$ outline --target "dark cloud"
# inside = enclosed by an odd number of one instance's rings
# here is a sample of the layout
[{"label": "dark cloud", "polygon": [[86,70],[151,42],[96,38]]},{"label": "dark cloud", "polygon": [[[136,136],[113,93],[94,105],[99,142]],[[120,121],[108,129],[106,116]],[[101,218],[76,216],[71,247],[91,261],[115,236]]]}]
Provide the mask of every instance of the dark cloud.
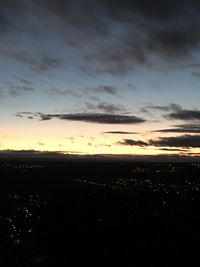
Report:
[{"label": "dark cloud", "polygon": [[125,134],[129,135],[134,134],[138,134],[138,132],[134,132],[122,131],[109,131],[105,132],[102,132],[102,134],[122,134],[125,135],[123,134],[127,135]]},{"label": "dark cloud", "polygon": [[170,119],[171,120],[180,120],[187,121],[196,120],[200,120],[200,110],[193,110],[182,109],[178,110],[167,115],[166,118]]},{"label": "dark cloud", "polygon": [[170,104],[165,106],[153,105],[149,105],[144,107],[140,109],[141,112],[148,113],[149,111],[150,110],[161,111],[165,112],[170,111],[177,111],[182,110],[182,107],[180,105],[173,103]]},{"label": "dark cloud", "polygon": [[[139,110],[144,113],[148,113],[150,109],[151,110],[154,110],[166,112],[171,112],[168,114],[163,116],[166,118],[170,120],[178,120],[189,121],[193,120],[196,121],[200,120],[200,110],[195,109],[193,110],[187,109],[183,109],[180,105],[172,103],[170,104],[165,106],[149,105],[144,107]],[[173,130],[176,131],[176,129]],[[167,132],[167,129],[166,130]]]},{"label": "dark cloud", "polygon": [[192,148],[199,148],[200,146],[200,135],[181,135],[183,136],[169,137],[161,137],[157,140],[151,140],[149,141],[149,145],[161,147],[175,147]]},{"label": "dark cloud", "polygon": [[130,146],[139,146],[143,147],[148,146],[148,143],[140,140],[125,139],[122,141],[117,142],[117,145]]},{"label": "dark cloud", "polygon": [[176,147],[184,149],[195,148],[199,148],[200,146],[200,135],[191,135],[187,134],[189,135],[176,136],[168,137],[160,137],[159,139],[155,140],[144,141],[138,140],[128,139],[124,139],[121,141],[117,142],[118,145],[131,146],[139,146],[143,147],[148,146],[152,146],[159,147],[159,151],[161,148],[161,150],[166,147]]},{"label": "dark cloud", "polygon": [[194,124],[185,124],[181,125],[175,125],[174,128],[169,128],[157,130],[153,131],[155,132],[161,132],[165,133],[163,132],[170,133],[200,133],[200,125]]},{"label": "dark cloud", "polygon": [[86,106],[88,110],[92,110],[108,113],[114,113],[123,112],[127,112],[125,107],[121,105],[114,104],[103,102],[102,102],[95,104],[89,102],[85,102]]},{"label": "dark cloud", "polygon": [[[149,105],[144,107],[139,110],[144,113],[148,113],[150,109],[151,110],[154,110],[166,112],[171,112],[168,114],[163,116],[166,118],[170,120],[175,120],[192,121],[190,120],[199,121],[200,119],[200,110],[195,109],[193,110],[187,109],[183,109],[180,105],[172,103],[172,104],[167,105],[165,106]],[[175,129],[174,129],[175,132],[177,130]],[[184,126],[186,126],[185,124]],[[173,131],[173,129],[171,130]],[[183,128],[182,130],[184,130]],[[163,131],[165,131],[164,129]],[[167,129],[166,130],[167,132]]]},{"label": "dark cloud", "polygon": [[86,113],[66,114],[50,114],[38,113],[24,112],[20,112],[15,115],[18,117],[24,117],[31,116],[42,121],[50,120],[54,118],[61,119],[59,120],[79,121],[94,123],[107,124],[139,124],[145,122],[145,119],[135,116],[119,115],[115,114],[97,113]]},{"label": "dark cloud", "polygon": [[[200,35],[199,31],[200,23],[199,17],[200,13],[200,3],[196,0],[171,0],[167,1],[155,0],[95,0],[79,0],[75,1],[57,0],[32,0],[28,1],[8,0],[2,0],[0,4],[0,33],[15,31],[21,31],[28,27],[32,29],[36,27],[30,18],[35,18],[50,31],[54,32],[55,35],[59,35],[70,43],[78,45],[91,44],[93,39],[97,40],[98,45],[94,46],[94,53],[90,53],[90,59],[97,63],[93,70],[95,72],[109,72],[113,74],[125,74],[134,68],[135,63],[146,64],[150,59],[152,54],[157,55],[161,60],[175,62],[177,59],[181,61],[189,56],[200,47]],[[59,63],[53,60],[47,59],[39,63],[40,69],[45,69],[48,61],[53,68]],[[102,37],[109,40],[113,39],[112,42],[102,42]],[[118,33],[116,29],[120,29]]]},{"label": "dark cloud", "polygon": [[177,63],[177,60],[183,63],[184,59],[190,57],[194,50],[198,50],[200,45],[200,34],[198,34],[198,29],[200,25],[199,19],[200,7],[196,0],[190,1],[165,1],[165,4],[161,1],[150,1],[146,0],[142,1],[132,0],[134,1],[124,1],[125,3],[121,1],[106,1],[106,8],[108,8],[108,14],[116,23],[126,23],[125,35],[112,43],[106,46],[96,49],[95,53],[91,54],[91,58],[96,62],[97,68],[93,71],[105,72],[109,72],[113,74],[125,74],[133,70],[135,66],[135,63],[146,64],[155,66],[155,61],[151,62],[151,55],[157,55],[161,62],[172,63]]}]

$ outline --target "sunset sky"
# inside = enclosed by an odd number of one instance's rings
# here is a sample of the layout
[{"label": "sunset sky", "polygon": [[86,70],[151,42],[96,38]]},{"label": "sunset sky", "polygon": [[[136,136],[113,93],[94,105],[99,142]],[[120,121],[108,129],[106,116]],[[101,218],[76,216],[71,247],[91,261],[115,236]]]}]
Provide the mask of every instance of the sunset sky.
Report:
[{"label": "sunset sky", "polygon": [[65,153],[86,154],[138,154],[143,155],[168,154],[200,155],[200,14],[200,2],[196,0],[173,0],[166,1],[150,0],[25,0],[0,0],[0,150],[9,150],[61,151]]}]

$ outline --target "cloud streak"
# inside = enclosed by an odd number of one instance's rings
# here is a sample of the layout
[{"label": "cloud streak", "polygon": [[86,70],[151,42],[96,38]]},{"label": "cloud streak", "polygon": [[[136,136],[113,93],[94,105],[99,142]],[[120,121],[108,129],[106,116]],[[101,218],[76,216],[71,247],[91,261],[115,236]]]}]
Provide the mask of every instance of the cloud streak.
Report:
[{"label": "cloud streak", "polygon": [[33,86],[20,85],[22,86],[11,84],[10,85],[9,89],[8,87],[8,92],[11,96],[15,97],[20,96],[25,94],[23,93],[31,93],[36,92],[35,88],[31,87]]},{"label": "cloud streak", "polygon": [[100,94],[105,93],[103,94],[107,93],[105,94],[115,95],[113,96],[117,95],[118,91],[118,89],[116,87],[108,85],[101,85],[97,86],[97,87],[93,89],[93,91]]},{"label": "cloud streak", "polygon": [[50,120],[56,118],[61,120],[72,121],[79,121],[92,123],[109,124],[137,124],[144,123],[145,119],[136,116],[132,116],[112,114],[102,113],[85,113],[65,114],[50,114],[38,113],[24,112],[20,112],[15,115],[18,117],[27,117],[25,118],[32,116],[32,117],[40,120],[41,121],[45,121]]},{"label": "cloud streak", "polygon": [[121,141],[117,142],[117,145],[128,146],[136,146],[145,147],[152,146],[159,147],[159,149],[163,150],[163,147],[175,147],[188,149],[191,148],[200,148],[200,135],[191,135],[187,134],[189,135],[176,136],[168,137],[160,137],[159,139],[146,141],[137,140],[129,139],[124,139]]},{"label": "cloud streak", "polygon": [[165,106],[153,105],[144,106],[144,107],[139,110],[144,113],[148,113],[150,109],[151,110],[161,112],[175,111],[176,112],[183,109],[182,108],[180,105],[173,103],[170,104]]},{"label": "cloud streak", "polygon": [[161,137],[157,140],[150,140],[149,143],[150,145],[162,147],[175,147],[192,148],[199,148],[200,146],[200,135],[181,135],[183,136],[167,137]]},{"label": "cloud streak", "polygon": [[153,132],[168,133],[200,133],[200,125],[198,124],[183,124],[181,125],[175,125],[174,128],[168,128],[164,129],[156,130]]},{"label": "cloud streak", "polygon": [[106,132],[102,132],[102,134],[116,134],[119,135],[117,134],[123,135],[127,135],[138,134],[138,132],[134,132],[124,131],[108,131]]}]

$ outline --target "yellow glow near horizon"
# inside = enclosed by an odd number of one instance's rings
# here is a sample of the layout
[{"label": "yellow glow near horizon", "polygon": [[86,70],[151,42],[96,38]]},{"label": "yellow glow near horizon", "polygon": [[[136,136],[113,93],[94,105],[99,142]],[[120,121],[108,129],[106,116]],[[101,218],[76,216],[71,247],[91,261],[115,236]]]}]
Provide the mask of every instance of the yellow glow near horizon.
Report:
[{"label": "yellow glow near horizon", "polygon": [[157,147],[149,146],[150,147],[128,146],[124,146],[118,145],[114,142],[109,143],[107,139],[105,144],[103,143],[104,139],[98,139],[92,144],[90,138],[76,138],[72,140],[63,139],[65,140],[58,139],[54,139],[49,137],[44,140],[46,141],[35,138],[28,138],[19,140],[19,138],[5,141],[3,145],[1,145],[1,150],[26,150],[49,151],[60,151],[64,153],[87,154],[122,154],[127,155],[131,154],[138,155],[146,155],[169,154],[183,154],[188,152],[191,153],[196,154],[200,153],[200,149],[194,148],[184,152],[176,150],[166,147],[167,150],[161,150]]},{"label": "yellow glow near horizon", "polygon": [[[8,125],[1,129],[0,138],[1,150],[27,150],[50,151],[61,151],[64,153],[89,154],[122,154],[127,155],[131,154],[138,155],[176,154],[192,153],[196,154],[200,153],[200,148],[192,148],[185,151],[178,151],[179,148],[175,148],[165,147],[169,150],[164,150],[151,146],[143,146],[145,147],[123,145],[117,144],[124,139],[129,139],[140,140],[146,142],[151,139],[155,139],[159,138],[159,133],[149,131],[144,127],[135,127],[127,125],[122,126],[112,125],[105,125],[84,123],[72,122],[63,122],[58,120],[45,122],[32,121],[24,122],[10,126]],[[125,135],[123,134],[107,134],[103,132],[122,130],[127,131],[140,132],[140,134]],[[165,136],[169,136],[169,134],[165,134]],[[104,131],[101,131],[103,127]]]}]

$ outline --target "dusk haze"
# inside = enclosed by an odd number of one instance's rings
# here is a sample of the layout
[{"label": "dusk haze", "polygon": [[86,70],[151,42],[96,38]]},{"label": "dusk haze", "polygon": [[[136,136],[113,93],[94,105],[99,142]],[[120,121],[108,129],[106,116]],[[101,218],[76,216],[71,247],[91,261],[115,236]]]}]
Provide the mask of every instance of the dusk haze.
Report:
[{"label": "dusk haze", "polygon": [[42,0],[2,0],[0,4],[0,66],[1,72],[0,87],[1,123],[0,138],[0,150],[14,150],[55,151],[67,154],[113,154],[156,155],[161,154],[200,155],[200,112],[199,108],[200,90],[200,40],[199,25],[200,5],[198,1],[140,1],[68,0]]}]

